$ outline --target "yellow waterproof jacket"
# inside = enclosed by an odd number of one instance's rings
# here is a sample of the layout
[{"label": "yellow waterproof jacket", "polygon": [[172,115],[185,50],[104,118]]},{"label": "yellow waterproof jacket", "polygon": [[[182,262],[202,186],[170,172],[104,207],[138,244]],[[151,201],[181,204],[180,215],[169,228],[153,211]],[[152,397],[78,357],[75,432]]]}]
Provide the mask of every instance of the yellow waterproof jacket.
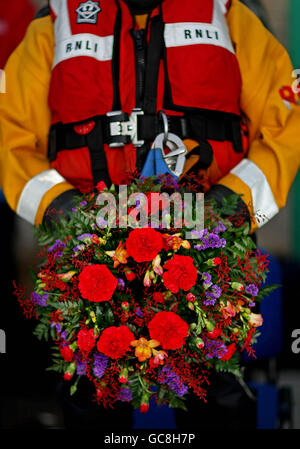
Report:
[{"label": "yellow waterproof jacket", "polygon": [[[300,113],[299,96],[292,92],[291,87],[295,80],[292,76],[293,69],[288,54],[282,46],[249,9],[237,0],[233,0],[227,18],[229,29],[239,63],[242,79],[242,89],[240,101],[241,109],[246,119],[249,131],[250,145],[247,157],[224,177],[220,179],[219,183],[242,195],[252,217],[252,231],[270,219],[285,205],[288,193],[299,168],[300,162]],[[74,187],[57,174],[55,182],[46,178],[51,166],[47,158],[47,143],[51,120],[51,116],[47,101],[54,50],[54,35],[53,24],[50,16],[33,20],[23,41],[10,57],[5,68],[6,80],[6,93],[0,94],[0,185],[11,208],[25,218],[32,217],[30,221],[36,224],[41,223],[45,210],[56,197]],[[21,204],[33,185],[41,192],[29,203],[30,213],[23,214]]]}]

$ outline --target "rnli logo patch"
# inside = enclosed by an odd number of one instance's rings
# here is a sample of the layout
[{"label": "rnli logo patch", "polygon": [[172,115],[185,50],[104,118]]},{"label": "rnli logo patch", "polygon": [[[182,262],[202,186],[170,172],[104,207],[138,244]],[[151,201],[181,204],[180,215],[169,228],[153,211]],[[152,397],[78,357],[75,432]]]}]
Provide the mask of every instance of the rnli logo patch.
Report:
[{"label": "rnli logo patch", "polygon": [[84,23],[93,24],[97,24],[98,16],[98,15],[101,10],[99,6],[99,2],[91,1],[93,0],[88,0],[88,1],[81,3],[80,4],[78,8],[76,9],[77,15],[77,23],[79,24]]}]

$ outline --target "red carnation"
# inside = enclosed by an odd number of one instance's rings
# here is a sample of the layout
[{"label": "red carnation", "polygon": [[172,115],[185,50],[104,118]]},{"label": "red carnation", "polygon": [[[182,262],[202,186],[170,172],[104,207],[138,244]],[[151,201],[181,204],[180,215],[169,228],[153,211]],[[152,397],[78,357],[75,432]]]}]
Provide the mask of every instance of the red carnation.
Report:
[{"label": "red carnation", "polygon": [[163,246],[163,240],[161,234],[152,228],[138,228],[131,231],[128,238],[126,242],[126,247],[129,254],[136,262],[141,262],[152,261],[157,255],[161,250]]},{"label": "red carnation", "polygon": [[60,348],[60,352],[64,360],[68,362],[71,362],[73,359],[74,354],[72,350],[69,346],[64,346]]},{"label": "red carnation", "polygon": [[165,300],[165,299],[164,295],[160,292],[154,292],[152,298],[153,296],[153,300],[158,303],[164,304]]},{"label": "red carnation", "polygon": [[128,328],[127,326],[123,325],[119,327],[109,327],[103,331],[97,344],[98,351],[113,359],[119,358],[125,355],[125,354],[130,348],[130,344],[135,338],[132,332]]},{"label": "red carnation", "polygon": [[92,329],[89,330],[85,329],[81,329],[78,334],[77,337],[77,344],[80,350],[86,352],[90,352],[93,348],[95,344],[94,330]]},{"label": "red carnation", "polygon": [[176,314],[173,312],[158,312],[154,317],[149,323],[148,326],[151,338],[152,339],[159,341],[163,349],[179,349],[183,345],[184,341],[188,334],[189,325]]},{"label": "red carnation", "polygon": [[91,265],[84,267],[82,271],[79,276],[79,283],[78,287],[83,298],[96,302],[107,301],[111,298],[117,286],[117,280],[105,265],[96,264],[98,265]]},{"label": "red carnation", "polygon": [[163,279],[165,285],[171,292],[176,293],[181,289],[188,291],[195,285],[197,277],[197,270],[194,265],[193,260],[190,256],[186,256],[174,255],[175,256],[164,265],[164,269],[168,271],[163,272]]}]

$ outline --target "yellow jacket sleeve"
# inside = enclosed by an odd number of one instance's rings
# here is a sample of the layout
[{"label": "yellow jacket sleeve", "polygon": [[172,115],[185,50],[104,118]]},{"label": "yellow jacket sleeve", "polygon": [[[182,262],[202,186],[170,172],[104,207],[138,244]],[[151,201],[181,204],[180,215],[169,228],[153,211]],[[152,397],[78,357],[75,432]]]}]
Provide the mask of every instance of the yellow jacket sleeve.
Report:
[{"label": "yellow jacket sleeve", "polygon": [[232,39],[240,67],[242,82],[242,89],[240,102],[242,111],[248,124],[250,144],[248,155],[244,160],[219,182],[240,194],[248,206],[252,217],[252,231],[270,219],[286,204],[287,196],[300,165],[300,104],[298,95],[294,95],[294,101],[290,102],[283,99],[280,93],[283,87],[290,89],[295,80],[292,76],[293,68],[289,57],[285,49],[261,23],[259,19],[245,6],[237,0],[233,0],[231,8],[228,14],[228,22]]},{"label": "yellow jacket sleeve", "polygon": [[44,212],[53,199],[73,186],[64,180],[55,170],[51,169],[47,156],[48,135],[51,121],[51,117],[48,105],[48,94],[54,45],[53,26],[50,16],[33,20],[30,25],[23,41],[12,54],[5,67],[6,83],[6,93],[0,94],[0,185],[11,208],[32,223],[39,224],[42,220]]}]

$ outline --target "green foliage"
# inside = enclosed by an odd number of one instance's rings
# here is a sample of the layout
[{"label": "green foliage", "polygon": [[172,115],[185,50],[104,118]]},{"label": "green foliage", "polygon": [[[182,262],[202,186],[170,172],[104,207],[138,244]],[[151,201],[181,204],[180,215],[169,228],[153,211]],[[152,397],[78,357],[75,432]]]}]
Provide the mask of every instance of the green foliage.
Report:
[{"label": "green foliage", "polygon": [[236,213],[238,201],[240,196],[242,195],[232,194],[222,198],[222,205],[219,209],[218,207],[219,215],[220,216],[228,216],[232,215]]},{"label": "green foliage", "polygon": [[256,302],[261,302],[264,298],[264,297],[268,296],[274,291],[278,288],[283,287],[279,284],[274,284],[274,285],[262,287],[259,291],[259,293],[256,298],[255,297]]},{"label": "green foliage", "polygon": [[39,340],[45,339],[47,342],[49,338],[49,324],[44,322],[40,322],[36,327],[33,332],[33,333],[38,339]]},{"label": "green foliage", "polygon": [[187,411],[187,408],[185,403],[185,399],[181,398],[176,395],[176,393],[171,390],[168,392],[168,396],[169,402],[168,404],[170,408],[177,408]]},{"label": "green foliage", "polygon": [[242,377],[239,361],[238,355],[234,354],[228,361],[223,361],[219,359],[216,360],[214,366],[216,371],[219,372],[228,372],[233,374],[238,377]]},{"label": "green foliage", "polygon": [[68,364],[62,359],[60,358],[57,358],[53,359],[53,365],[49,366],[51,367],[46,368],[47,371],[54,371],[59,373],[63,373],[67,367]]}]

